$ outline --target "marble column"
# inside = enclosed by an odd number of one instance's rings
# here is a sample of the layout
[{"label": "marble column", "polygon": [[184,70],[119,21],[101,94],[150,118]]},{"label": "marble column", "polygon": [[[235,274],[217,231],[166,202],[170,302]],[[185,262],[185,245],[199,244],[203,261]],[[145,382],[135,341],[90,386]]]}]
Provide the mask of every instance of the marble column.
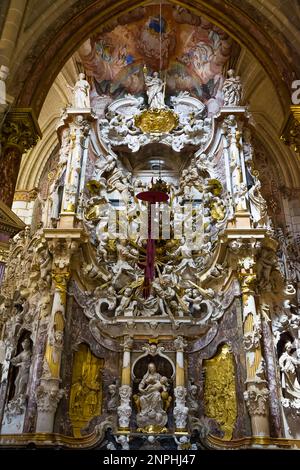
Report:
[{"label": "marble column", "polygon": [[176,375],[174,392],[175,400],[175,404],[173,413],[177,432],[181,432],[186,429],[188,413],[188,408],[186,405],[186,399],[187,391],[185,385],[184,355],[184,349],[187,345],[187,343],[182,336],[178,336],[174,341],[174,345],[176,350]]},{"label": "marble column", "polygon": [[246,359],[246,370],[247,374],[246,383],[246,389],[244,396],[248,410],[250,416],[253,436],[270,436],[269,423],[269,392],[265,372],[265,363],[262,352],[261,343],[261,319],[256,307],[256,303],[254,294],[255,290],[256,277],[255,270],[255,261],[253,257],[249,256],[239,261],[240,268],[239,273],[242,295],[243,326],[244,340],[244,344]]},{"label": "marble column", "polygon": [[55,290],[53,299],[51,315],[49,324],[47,341],[43,364],[43,372],[40,384],[37,389],[37,406],[38,410],[36,428],[36,432],[53,432],[55,414],[58,404],[64,393],[60,386],[60,369],[63,340],[64,325],[65,321],[66,298],[67,286],[70,273],[66,271],[64,272],[56,272],[52,273],[53,282]]},{"label": "marble column", "polygon": [[118,408],[119,428],[123,431],[128,431],[129,429],[130,418],[132,413],[131,397],[132,393],[131,382],[131,352],[133,341],[131,337],[128,336],[124,338],[123,349],[122,373],[121,376],[121,386],[119,390],[120,400],[120,404]]}]

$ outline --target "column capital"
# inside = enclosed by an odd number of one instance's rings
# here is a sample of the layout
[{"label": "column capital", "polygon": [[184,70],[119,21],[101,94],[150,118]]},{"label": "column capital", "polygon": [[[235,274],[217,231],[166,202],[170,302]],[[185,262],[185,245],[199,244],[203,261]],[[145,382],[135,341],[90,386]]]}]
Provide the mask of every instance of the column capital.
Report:
[{"label": "column capital", "polygon": [[300,105],[291,105],[290,108],[290,112],[287,119],[282,131],[281,139],[284,143],[292,148],[295,152],[300,153]]},{"label": "column capital", "polygon": [[38,140],[42,135],[39,125],[32,109],[30,108],[12,108],[7,114],[1,130],[1,144],[5,153],[6,149],[13,148],[18,150],[21,155],[36,145]]}]

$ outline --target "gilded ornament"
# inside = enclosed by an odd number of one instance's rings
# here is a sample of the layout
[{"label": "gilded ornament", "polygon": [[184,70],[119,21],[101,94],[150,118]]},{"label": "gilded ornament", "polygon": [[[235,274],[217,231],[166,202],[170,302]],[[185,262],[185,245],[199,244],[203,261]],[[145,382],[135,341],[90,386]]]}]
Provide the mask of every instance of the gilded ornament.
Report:
[{"label": "gilded ornament", "polygon": [[213,358],[204,361],[205,377],[204,395],[205,415],[210,418],[215,419],[224,433],[223,440],[227,441],[231,440],[237,416],[237,404],[235,384],[235,374],[233,356],[227,344],[224,344]]},{"label": "gilded ornament", "polygon": [[138,427],[137,432],[149,434],[159,434],[166,433],[168,428],[157,425],[152,425],[154,424],[150,425],[149,425],[143,428],[139,428]]},{"label": "gilded ornament", "polygon": [[179,120],[178,115],[172,111],[167,109],[149,109],[144,111],[135,117],[135,125],[141,129],[143,133],[157,134],[170,133],[173,129],[177,127]]},{"label": "gilded ornament", "polygon": [[99,181],[95,180],[89,180],[86,184],[87,189],[88,189],[91,194],[98,194],[101,187],[101,183]]},{"label": "gilded ornament", "polygon": [[72,214],[75,210],[75,204],[73,203],[68,203],[67,206],[66,212],[72,212]]},{"label": "gilded ornament", "polygon": [[69,404],[69,414],[73,427],[73,433],[75,437],[81,437],[81,430],[92,418],[101,414],[102,400],[102,372],[104,365],[104,360],[95,356],[86,344],[81,344],[74,355],[72,377],[72,381]]},{"label": "gilded ornament", "polygon": [[15,108],[6,115],[5,121],[1,129],[0,138],[3,148],[14,147],[18,149],[21,154],[29,150],[30,148],[35,146],[38,140],[42,135],[37,121],[31,108]]},{"label": "gilded ornament", "polygon": [[52,278],[54,282],[55,286],[55,288],[59,290],[60,294],[60,297],[62,305],[65,305],[67,288],[67,283],[69,279],[70,275],[69,271],[64,273],[52,273]]}]

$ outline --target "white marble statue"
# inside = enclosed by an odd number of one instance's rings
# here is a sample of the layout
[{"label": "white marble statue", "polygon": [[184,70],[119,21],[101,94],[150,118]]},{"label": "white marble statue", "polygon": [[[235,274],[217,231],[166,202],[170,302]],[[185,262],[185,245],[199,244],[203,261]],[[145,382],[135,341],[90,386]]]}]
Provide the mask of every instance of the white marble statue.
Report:
[{"label": "white marble statue", "polygon": [[11,360],[11,364],[18,367],[18,371],[17,376],[14,383],[15,387],[14,399],[21,397],[25,397],[26,393],[27,385],[29,377],[29,373],[31,362],[31,347],[29,339],[25,339],[22,343],[23,351],[16,356]]},{"label": "white marble statue", "polygon": [[259,179],[257,179],[254,185],[249,189],[248,194],[250,205],[251,215],[254,225],[259,227],[262,226],[266,226],[268,221],[267,204],[260,191],[261,189],[261,183]]},{"label": "white marble statue", "polygon": [[222,92],[223,90],[224,100],[224,106],[239,106],[241,101],[242,93],[242,87],[241,83],[240,78],[239,76],[234,76],[235,72],[233,69],[229,69],[227,73],[228,77],[224,82]]},{"label": "white marble statue", "polygon": [[281,378],[282,388],[286,394],[285,398],[300,399],[300,386],[297,375],[297,370],[300,365],[300,361],[299,357],[295,357],[292,352],[293,347],[291,342],[287,342],[284,351],[279,359],[279,365],[282,372],[282,380]]},{"label": "white marble statue", "polygon": [[137,423],[140,428],[144,428],[153,425],[163,427],[166,425],[168,419],[166,411],[164,409],[164,404],[163,393],[168,393],[168,379],[157,372],[156,367],[154,363],[149,363],[148,368],[139,385],[139,390],[140,394],[139,399],[139,406],[140,410],[137,416]]},{"label": "white marble statue", "polygon": [[85,74],[84,73],[80,73],[74,87],[67,85],[72,91],[73,93],[73,104],[74,108],[90,108],[90,96],[89,94],[90,90],[90,86],[88,82],[85,78]]},{"label": "white marble statue", "polygon": [[174,410],[173,412],[176,426],[177,429],[185,429],[187,423],[188,411],[189,411],[187,406],[186,405],[186,399],[187,391],[185,387],[183,386],[177,386],[174,390],[175,401],[175,405]]},{"label": "white marble statue", "polygon": [[128,385],[122,385],[119,389],[120,400],[120,404],[117,410],[119,420],[119,424],[120,428],[127,428],[129,427],[130,417],[132,412],[131,401],[132,388]]},{"label": "white marble statue", "polygon": [[146,74],[146,70],[144,67],[144,75],[145,79],[146,91],[148,99],[148,104],[150,109],[161,109],[165,108],[164,99],[164,83],[159,77],[158,72],[154,72],[152,76]]}]

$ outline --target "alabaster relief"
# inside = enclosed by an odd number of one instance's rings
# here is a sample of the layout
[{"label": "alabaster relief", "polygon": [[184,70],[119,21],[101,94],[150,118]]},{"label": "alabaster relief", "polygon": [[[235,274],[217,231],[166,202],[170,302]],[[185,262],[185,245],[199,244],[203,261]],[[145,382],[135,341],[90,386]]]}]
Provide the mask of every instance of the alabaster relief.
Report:
[{"label": "alabaster relief", "polygon": [[[227,445],[235,438],[299,438],[296,423],[300,411],[299,284],[299,259],[288,238],[271,221],[269,203],[262,195],[264,185],[254,163],[257,150],[251,134],[250,113],[244,102],[242,81],[232,68],[224,77],[221,69],[229,57],[231,45],[228,36],[218,28],[178,7],[166,6],[163,21],[157,21],[154,6],[141,7],[133,20],[98,34],[83,44],[79,52],[84,70],[70,87],[73,101],[63,109],[57,123],[59,150],[38,220],[12,239],[0,296],[1,365],[0,397],[1,435],[29,433],[48,436],[50,446],[53,433],[67,438],[65,446],[77,444],[112,450],[145,449],[167,449],[190,450]],[[172,24],[177,32],[173,43],[170,34]],[[187,41],[180,41],[184,30]]]}]

